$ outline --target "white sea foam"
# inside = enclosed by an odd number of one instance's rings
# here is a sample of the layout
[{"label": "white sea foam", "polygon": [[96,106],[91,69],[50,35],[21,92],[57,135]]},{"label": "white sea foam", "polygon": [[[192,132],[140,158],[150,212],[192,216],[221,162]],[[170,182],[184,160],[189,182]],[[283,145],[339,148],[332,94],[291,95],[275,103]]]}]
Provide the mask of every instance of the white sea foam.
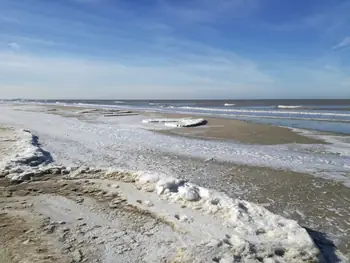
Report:
[{"label": "white sea foam", "polygon": [[160,123],[164,124],[167,127],[175,127],[173,128],[180,127],[192,127],[206,124],[206,121],[203,119],[195,119],[185,118],[182,118],[178,119],[148,119],[141,121],[144,123],[151,123],[155,124]]},{"label": "white sea foam", "polygon": [[292,109],[301,108],[302,106],[287,105],[278,105],[277,108],[288,109]]},{"label": "white sea foam", "polygon": [[225,103],[224,106],[226,107],[235,106],[235,104]]},{"label": "white sea foam", "polygon": [[195,107],[186,106],[182,107],[179,107],[179,109],[196,110],[213,112],[211,111],[220,112],[241,113],[260,113],[281,114],[287,114],[304,115],[308,115],[333,116],[346,117],[350,117],[350,113],[344,113],[324,112],[320,112],[300,111],[286,111],[268,110],[264,110],[244,109],[225,109],[215,108]]}]

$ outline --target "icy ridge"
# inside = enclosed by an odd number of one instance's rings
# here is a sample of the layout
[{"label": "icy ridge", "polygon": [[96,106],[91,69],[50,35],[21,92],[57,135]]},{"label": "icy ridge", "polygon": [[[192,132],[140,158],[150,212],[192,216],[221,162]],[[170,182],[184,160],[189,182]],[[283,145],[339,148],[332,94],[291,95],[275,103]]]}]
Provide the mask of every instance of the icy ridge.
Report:
[{"label": "icy ridge", "polygon": [[0,174],[9,178],[16,177],[25,177],[28,172],[28,170],[41,168],[40,167],[53,161],[52,160],[51,155],[43,150],[40,146],[38,142],[38,137],[34,135],[28,130],[14,130],[14,135],[10,140],[14,141],[10,154],[1,161],[0,166]]},{"label": "icy ridge", "polygon": [[297,222],[272,213],[263,207],[249,202],[237,199],[233,199],[222,193],[195,185],[180,179],[168,177],[166,175],[151,173],[139,172],[135,183],[142,189],[146,191],[154,189],[160,198],[167,200],[173,203],[180,203],[206,214],[221,218],[232,231],[227,237],[226,243],[232,244],[234,253],[238,253],[242,257],[248,257],[253,254],[266,259],[273,253],[277,253],[281,252],[282,262],[297,262],[318,260],[319,252],[305,229],[301,227]]}]

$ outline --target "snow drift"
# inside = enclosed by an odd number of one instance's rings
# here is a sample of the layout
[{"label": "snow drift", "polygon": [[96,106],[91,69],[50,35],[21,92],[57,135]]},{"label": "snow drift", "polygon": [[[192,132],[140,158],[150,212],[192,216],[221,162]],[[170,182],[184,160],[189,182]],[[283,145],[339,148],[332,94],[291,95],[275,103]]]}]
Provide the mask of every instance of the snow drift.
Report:
[{"label": "snow drift", "polygon": [[[177,178],[172,178],[165,175],[145,172],[139,172],[136,180],[136,184],[140,189],[148,192],[155,191],[160,198],[171,203],[178,203],[220,221],[211,225],[211,231],[216,232],[215,228],[220,228],[220,224],[230,230],[223,242],[231,246],[231,250],[227,257],[232,259],[236,254],[242,259],[238,262],[247,262],[247,260],[254,258],[261,259],[261,262],[295,262],[318,262],[320,256],[318,248],[315,245],[306,230],[300,226],[297,222],[272,213],[263,207],[246,201],[231,198],[225,194],[214,190],[201,187]],[[201,224],[199,220],[194,219],[191,224]],[[217,238],[214,233],[213,238]]]},{"label": "snow drift", "polygon": [[38,137],[34,135],[29,131],[25,130],[13,130],[13,134],[10,139],[13,143],[10,151],[7,155],[0,163],[0,174],[4,175],[11,179],[22,178],[28,174],[28,170],[30,170],[38,168],[42,165],[52,162],[52,158],[50,154],[44,151],[40,146],[38,142]]}]

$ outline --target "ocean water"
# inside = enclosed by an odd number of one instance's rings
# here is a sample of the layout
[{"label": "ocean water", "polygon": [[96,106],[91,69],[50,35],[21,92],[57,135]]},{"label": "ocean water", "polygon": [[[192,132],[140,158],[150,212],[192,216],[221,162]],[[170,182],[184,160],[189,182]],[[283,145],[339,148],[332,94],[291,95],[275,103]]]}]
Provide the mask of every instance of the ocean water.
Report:
[{"label": "ocean water", "polygon": [[346,134],[350,134],[350,99],[345,99],[341,100],[48,100],[30,101],[16,100],[16,102],[28,102],[58,104],[87,106],[92,105],[99,107],[128,109],[152,111],[172,113],[187,113],[199,115],[224,117],[225,118],[245,120],[260,123],[265,123],[274,125],[305,129],[309,129],[327,132],[333,132]]}]

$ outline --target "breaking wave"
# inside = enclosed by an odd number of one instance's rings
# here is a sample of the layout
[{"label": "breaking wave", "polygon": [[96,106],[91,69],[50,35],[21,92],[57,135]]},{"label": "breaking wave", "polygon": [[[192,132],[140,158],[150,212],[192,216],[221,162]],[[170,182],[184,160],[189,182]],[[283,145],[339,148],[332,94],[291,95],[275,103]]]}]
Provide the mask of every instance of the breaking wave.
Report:
[{"label": "breaking wave", "polygon": [[346,117],[350,117],[350,113],[343,113],[325,112],[321,112],[301,111],[285,111],[269,110],[265,110],[245,109],[226,109],[214,108],[194,107],[185,106],[183,107],[177,107],[180,109],[192,110],[216,112],[220,112],[241,113],[259,113],[280,114],[287,114],[304,115],[325,116],[333,116]]},{"label": "breaking wave", "polygon": [[300,106],[288,105],[278,105],[277,108],[284,109],[293,109],[300,108],[303,106],[298,105]]}]

